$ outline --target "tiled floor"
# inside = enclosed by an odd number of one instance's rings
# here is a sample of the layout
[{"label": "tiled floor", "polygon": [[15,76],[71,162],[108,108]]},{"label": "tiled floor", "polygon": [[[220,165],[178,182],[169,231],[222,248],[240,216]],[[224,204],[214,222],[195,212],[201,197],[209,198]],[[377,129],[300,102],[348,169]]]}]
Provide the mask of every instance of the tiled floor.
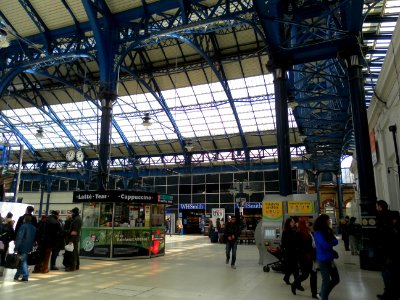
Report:
[{"label": "tiled floor", "polygon": [[[52,271],[47,274],[31,274],[28,283],[13,282],[13,276],[16,270],[7,270],[5,276],[0,279],[0,300],[30,300],[39,299],[43,300],[49,297],[55,300],[78,300],[133,299],[187,299],[215,300],[230,299],[263,300],[312,299],[308,281],[304,282],[305,291],[292,295],[289,287],[282,281],[283,275],[273,271],[266,273],[258,263],[258,252],[255,245],[238,245],[237,269],[233,270],[225,263],[224,244],[211,244],[206,236],[173,236],[167,238],[167,255],[158,258],[114,261],[106,261],[81,259],[81,270],[69,274],[62,271]],[[340,251],[340,258],[337,262],[340,274],[341,281],[331,294],[330,300],[363,300],[376,299],[375,295],[382,291],[382,280],[378,272],[360,270],[358,261],[358,257],[353,257],[347,252]],[[343,250],[343,245],[339,245],[339,250]]]}]

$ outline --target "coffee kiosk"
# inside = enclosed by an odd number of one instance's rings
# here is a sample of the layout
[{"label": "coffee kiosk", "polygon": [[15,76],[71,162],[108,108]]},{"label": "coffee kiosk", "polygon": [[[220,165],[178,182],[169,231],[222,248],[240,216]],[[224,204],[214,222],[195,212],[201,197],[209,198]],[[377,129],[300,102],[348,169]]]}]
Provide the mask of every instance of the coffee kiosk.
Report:
[{"label": "coffee kiosk", "polygon": [[112,191],[75,191],[73,194],[73,203],[82,203],[82,217],[83,225],[81,230],[80,245],[80,255],[84,257],[99,259],[122,259],[140,257],[153,257],[165,254],[165,228],[164,224],[165,216],[165,208],[166,204],[172,204],[172,197],[165,197],[156,193],[152,193],[137,191],[110,190]]}]

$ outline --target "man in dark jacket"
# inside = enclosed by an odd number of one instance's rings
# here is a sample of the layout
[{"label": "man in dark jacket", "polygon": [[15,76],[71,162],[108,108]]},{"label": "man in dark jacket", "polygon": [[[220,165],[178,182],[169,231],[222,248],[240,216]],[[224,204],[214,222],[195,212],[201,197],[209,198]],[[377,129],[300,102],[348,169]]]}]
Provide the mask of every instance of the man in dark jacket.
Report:
[{"label": "man in dark jacket", "polygon": [[32,215],[33,211],[34,211],[34,207],[32,206],[27,206],[25,213],[22,217],[21,215],[18,220],[15,229],[16,234],[23,223],[24,221],[24,217],[27,215],[31,216],[31,223],[34,227],[38,227],[38,222],[36,217]]},{"label": "man in dark jacket", "polygon": [[226,244],[226,264],[228,264],[230,260],[230,253],[232,250],[232,254],[231,267],[232,269],[236,269],[235,263],[236,261],[237,246],[238,242],[238,238],[240,234],[240,228],[236,221],[236,217],[232,216],[230,221],[226,224],[225,228]]},{"label": "man in dark jacket", "polygon": [[72,220],[71,227],[69,232],[68,237],[69,242],[72,242],[74,246],[72,262],[72,266],[66,268],[65,271],[68,272],[72,271],[79,270],[80,261],[79,260],[79,247],[80,233],[82,225],[82,219],[79,214],[79,208],[76,207],[72,209]]},{"label": "man in dark jacket", "polygon": [[24,220],[17,233],[15,243],[15,247],[14,252],[18,253],[22,257],[22,262],[15,275],[13,280],[18,280],[21,275],[22,277],[21,281],[28,281],[29,274],[28,271],[27,259],[28,253],[32,251],[33,245],[35,241],[36,231],[36,227],[32,225],[32,218],[29,214],[25,214],[23,221]]},{"label": "man in dark jacket", "polygon": [[40,235],[38,238],[40,240],[40,244],[42,248],[43,258],[42,262],[39,265],[35,266],[35,273],[49,273],[49,262],[51,254],[59,244],[60,239],[63,239],[63,229],[60,224],[58,220],[59,215],[57,211],[51,211],[51,213],[46,219],[42,225]]}]

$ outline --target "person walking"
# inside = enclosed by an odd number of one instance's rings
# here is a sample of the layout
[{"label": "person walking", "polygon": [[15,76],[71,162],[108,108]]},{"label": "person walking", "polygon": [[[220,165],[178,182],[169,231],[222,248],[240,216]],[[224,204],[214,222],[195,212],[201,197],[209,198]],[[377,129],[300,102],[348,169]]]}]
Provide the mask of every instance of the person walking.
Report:
[{"label": "person walking", "polygon": [[21,256],[22,262],[20,266],[17,270],[14,276],[14,280],[18,281],[20,276],[22,276],[21,281],[27,282],[29,275],[28,269],[27,260],[28,253],[32,251],[35,240],[36,232],[36,227],[32,223],[32,218],[29,214],[25,214],[22,225],[20,226],[16,236],[14,252],[19,254]]},{"label": "person walking", "polygon": [[316,248],[316,259],[321,273],[322,279],[321,289],[319,295],[321,300],[328,300],[328,297],[334,287],[338,284],[340,280],[339,275],[334,259],[337,258],[337,252],[333,250],[334,246],[338,245],[338,241],[335,236],[332,229],[330,227],[330,217],[325,214],[321,214],[316,220],[314,226],[314,237]]},{"label": "person walking", "polygon": [[352,255],[359,255],[359,243],[361,236],[361,225],[357,223],[356,222],[356,218],[351,216],[350,221],[348,226],[349,242],[351,254]]},{"label": "person walking", "polygon": [[66,268],[65,271],[67,272],[79,270],[80,265],[79,254],[79,247],[80,233],[82,225],[82,219],[79,214],[79,208],[76,207],[71,210],[72,214],[72,220],[68,236],[68,240],[73,243],[74,247],[72,254],[72,265]]},{"label": "person walking", "polygon": [[26,213],[18,218],[17,223],[15,229],[16,234],[17,233],[19,229],[22,225],[24,220],[24,217],[27,215],[31,216],[31,224],[36,227],[38,227],[38,222],[36,217],[32,214],[34,210],[34,207],[32,206],[27,206],[25,212]]},{"label": "person walking", "polygon": [[346,216],[342,224],[341,225],[341,231],[342,239],[344,243],[345,251],[350,251],[349,244],[349,234],[348,230],[349,224],[349,216]]},{"label": "person walking", "polygon": [[13,213],[9,212],[6,217],[3,223],[0,223],[0,240],[3,244],[3,250],[0,250],[0,277],[3,276],[5,264],[5,258],[8,252],[9,247],[9,243],[15,239],[15,232],[13,227],[14,223],[12,219]]},{"label": "person walking", "polygon": [[[236,260],[237,250],[238,238],[240,234],[240,229],[239,225],[236,220],[236,216],[232,216],[230,221],[226,224],[225,228],[226,244],[226,264],[229,264],[230,258],[231,256],[231,267],[232,269],[236,269],[236,264],[235,266]],[[232,253],[232,258],[231,255],[231,251]]]},{"label": "person walking", "polygon": [[301,275],[295,278],[294,282],[291,285],[291,290],[294,295],[296,295],[296,289],[301,286],[301,283],[305,280],[311,275],[310,281],[310,285],[313,298],[317,298],[317,293],[316,276],[315,272],[312,272],[314,260],[315,260],[315,249],[313,246],[313,239],[310,228],[308,224],[308,220],[305,218],[300,218],[298,223],[297,230],[295,237],[297,252],[296,250],[301,273]]},{"label": "person walking", "polygon": [[[281,244],[282,253],[284,268],[284,276],[283,280],[287,285],[291,285],[290,281],[290,277],[293,273],[294,278],[297,278],[299,276],[298,259],[297,260],[296,236],[295,238],[297,228],[296,227],[295,222],[293,218],[290,217],[285,220],[284,228],[283,228]],[[300,286],[295,287],[300,290],[305,290]]]}]

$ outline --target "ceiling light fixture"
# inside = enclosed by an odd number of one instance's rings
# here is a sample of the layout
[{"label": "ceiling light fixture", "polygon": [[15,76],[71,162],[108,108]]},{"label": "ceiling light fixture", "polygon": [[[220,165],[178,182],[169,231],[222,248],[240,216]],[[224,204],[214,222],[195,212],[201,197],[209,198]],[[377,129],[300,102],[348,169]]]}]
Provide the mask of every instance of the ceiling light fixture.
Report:
[{"label": "ceiling light fixture", "polygon": [[149,113],[144,113],[144,117],[141,119],[143,120],[142,125],[147,127],[151,125],[153,124],[149,121],[151,121],[151,116],[150,118]]},{"label": "ceiling light fixture", "polygon": [[185,143],[185,149],[190,152],[194,147],[194,146],[191,140],[186,140]]},{"label": "ceiling light fixture", "polygon": [[38,139],[40,139],[44,137],[43,132],[44,134],[43,128],[41,127],[39,127],[36,132],[35,137]]},{"label": "ceiling light fixture", "polygon": [[7,31],[3,30],[5,29],[0,28],[0,48],[5,48],[9,46],[9,42],[7,38]]}]

